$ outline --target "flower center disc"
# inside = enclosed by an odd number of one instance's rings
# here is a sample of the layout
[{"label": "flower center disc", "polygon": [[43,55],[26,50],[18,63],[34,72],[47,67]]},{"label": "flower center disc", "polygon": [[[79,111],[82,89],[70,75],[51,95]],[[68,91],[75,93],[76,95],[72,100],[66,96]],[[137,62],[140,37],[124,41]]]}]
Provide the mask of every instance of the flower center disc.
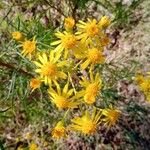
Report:
[{"label": "flower center disc", "polygon": [[36,43],[33,41],[26,41],[23,45],[23,49],[24,49],[29,53],[33,52],[36,48]]},{"label": "flower center disc", "polygon": [[67,99],[61,96],[60,95],[57,99],[56,104],[59,108],[67,108],[68,107],[68,103]]},{"label": "flower center disc", "polygon": [[100,53],[97,49],[93,48],[95,49],[91,49],[88,54],[88,58],[92,61],[90,62],[97,63],[100,61],[101,57],[101,54]]},{"label": "flower center disc", "polygon": [[88,36],[93,37],[99,33],[99,30],[96,24],[92,23],[88,25],[87,26],[86,31],[88,35]]},{"label": "flower center disc", "polygon": [[46,76],[55,76],[57,71],[57,68],[55,64],[47,63],[43,66],[42,71],[43,75]]},{"label": "flower center disc", "polygon": [[74,47],[77,41],[75,36],[73,35],[67,35],[63,40],[62,38],[62,42],[65,48],[69,49]]},{"label": "flower center disc", "polygon": [[91,134],[95,132],[96,130],[96,124],[89,120],[85,120],[84,125],[82,128],[83,133],[87,134]]},{"label": "flower center disc", "polygon": [[94,83],[91,83],[86,89],[86,93],[92,95],[92,96],[96,96],[97,94],[99,89],[98,84]]}]

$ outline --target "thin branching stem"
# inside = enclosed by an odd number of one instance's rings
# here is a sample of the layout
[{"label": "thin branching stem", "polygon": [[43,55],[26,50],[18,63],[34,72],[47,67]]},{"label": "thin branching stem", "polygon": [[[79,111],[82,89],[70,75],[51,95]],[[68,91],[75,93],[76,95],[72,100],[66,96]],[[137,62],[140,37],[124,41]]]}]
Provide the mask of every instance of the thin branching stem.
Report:
[{"label": "thin branching stem", "polygon": [[66,18],[67,16],[59,9],[46,0],[43,1],[47,3],[45,4],[47,4],[52,8],[54,9],[59,13]]},{"label": "thin branching stem", "polygon": [[19,70],[16,66],[11,65],[13,64],[6,63],[1,60],[0,61],[0,66],[5,67],[11,70],[18,70],[18,72],[27,76],[33,77],[33,75],[20,68]]}]

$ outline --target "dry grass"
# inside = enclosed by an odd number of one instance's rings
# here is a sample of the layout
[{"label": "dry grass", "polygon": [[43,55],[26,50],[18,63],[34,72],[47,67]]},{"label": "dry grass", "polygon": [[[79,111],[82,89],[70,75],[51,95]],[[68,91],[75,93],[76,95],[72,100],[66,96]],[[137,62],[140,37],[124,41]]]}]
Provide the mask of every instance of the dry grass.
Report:
[{"label": "dry grass", "polygon": [[[133,149],[140,150],[150,150],[150,134],[149,130],[150,122],[150,104],[145,101],[145,97],[133,81],[133,76],[138,72],[145,72],[150,70],[150,44],[149,40],[150,30],[150,0],[145,0],[137,9],[133,11],[134,18],[132,23],[126,23],[123,29],[113,23],[108,33],[111,38],[111,45],[106,49],[107,63],[111,63],[111,65],[115,67],[109,68],[113,70],[118,82],[116,83],[117,91],[110,91],[115,94],[109,96],[114,99],[117,104],[123,112],[123,114],[117,126],[106,132],[106,128],[100,128],[97,135],[89,137],[70,135],[69,139],[60,141],[56,141],[50,138],[50,131],[52,127],[52,122],[57,120],[58,112],[54,111],[48,100],[48,96],[40,91],[35,92],[31,94],[28,88],[28,82],[30,75],[25,72],[32,69],[31,65],[27,60],[23,59],[16,53],[16,49],[11,49],[15,44],[11,41],[10,32],[14,30],[13,25],[13,13],[17,11],[22,13],[23,9],[19,7],[13,7],[9,14],[9,9],[3,10],[0,11],[0,15],[3,20],[1,21],[2,25],[0,28],[1,32],[0,34],[1,38],[0,45],[1,43],[0,61],[3,60],[5,64],[0,62],[0,82],[1,82],[0,89],[1,91],[0,96],[2,100],[0,103],[1,106],[0,111],[7,111],[0,114],[0,149],[3,150],[3,146],[9,150],[17,148],[20,144],[26,147],[33,139],[41,148],[41,150],[61,149],[76,150],[84,149],[82,150],[97,150],[101,149],[108,150],[114,149],[129,150]],[[115,14],[111,14],[109,10],[105,9],[93,2],[88,2],[88,9],[84,12],[76,11],[77,18],[81,17],[86,18],[86,15],[93,16],[100,19],[101,14],[109,14],[113,18]],[[47,20],[49,16],[43,15],[40,21],[43,25],[42,31],[48,32],[48,23],[55,28],[61,24],[61,20],[65,17],[55,9],[51,7],[51,18],[50,22]],[[23,19],[27,20],[42,10],[40,6],[39,4],[39,10],[30,8],[25,10],[26,15]],[[31,133],[31,138],[27,140],[26,135],[27,133]],[[44,14],[48,6],[44,6],[43,10]],[[48,142],[48,145],[43,146],[44,142]],[[33,33],[38,31],[33,29]],[[8,26],[5,22],[9,22]],[[28,63],[28,67],[24,66]],[[125,2],[130,3],[130,1],[126,1]],[[65,9],[68,6],[64,6]],[[45,88],[42,89],[44,92]]]}]

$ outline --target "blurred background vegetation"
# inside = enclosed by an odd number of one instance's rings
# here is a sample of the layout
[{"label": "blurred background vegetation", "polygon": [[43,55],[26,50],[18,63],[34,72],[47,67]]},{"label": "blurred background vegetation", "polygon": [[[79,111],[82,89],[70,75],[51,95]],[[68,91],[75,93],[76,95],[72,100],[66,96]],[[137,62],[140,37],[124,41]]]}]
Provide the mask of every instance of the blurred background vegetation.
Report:
[{"label": "blurred background vegetation", "polygon": [[[28,148],[28,141],[32,142],[33,140],[40,145],[42,150],[65,149],[81,149],[85,150],[102,149],[106,150],[116,149],[126,150],[124,149],[149,150],[150,148],[150,133],[149,129],[150,123],[149,108],[149,104],[145,103],[143,94],[139,90],[133,83],[133,78],[137,72],[141,71],[146,72],[150,67],[150,41],[149,43],[150,25],[149,23],[150,19],[150,0],[144,0],[66,0],[1,0],[0,3],[0,84],[0,150],[6,150],[17,149],[21,145]],[[33,69],[34,65],[20,54],[20,50],[17,43],[12,39],[11,34],[14,31],[21,31],[29,39],[35,36],[37,40],[37,46],[40,51],[50,49],[50,42],[54,40],[53,32],[58,28],[62,30],[64,17],[73,16],[76,21],[80,19],[93,18],[99,19],[102,15],[108,15],[112,20],[112,24],[107,33],[111,39],[111,43],[107,49],[108,59],[112,61],[111,67],[108,65],[106,75],[113,74],[112,79],[115,83],[110,90],[103,91],[103,96],[110,101],[115,102],[116,100],[119,107],[123,107],[124,115],[121,119],[117,127],[112,128],[109,132],[105,133],[107,131],[100,129],[96,136],[86,137],[71,135],[69,140],[55,141],[50,136],[50,130],[52,127],[52,122],[60,115],[53,107],[46,92],[46,87],[44,86],[32,93],[29,87],[29,81],[34,75]],[[27,140],[26,137],[27,133],[32,133],[31,138]]]}]

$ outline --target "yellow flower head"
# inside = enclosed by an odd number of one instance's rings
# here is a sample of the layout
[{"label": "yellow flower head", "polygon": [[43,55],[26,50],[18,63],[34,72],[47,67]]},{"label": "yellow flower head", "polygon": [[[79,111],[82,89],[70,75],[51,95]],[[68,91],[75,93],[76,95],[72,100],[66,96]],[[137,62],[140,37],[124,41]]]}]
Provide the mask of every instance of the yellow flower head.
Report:
[{"label": "yellow flower head", "polygon": [[100,21],[99,20],[98,26],[101,27],[105,28],[109,26],[111,21],[110,20],[107,16],[103,16]]},{"label": "yellow flower head", "polygon": [[79,27],[79,32],[75,33],[77,34],[79,39],[81,39],[81,40],[83,43],[87,41],[89,42],[91,39],[92,38],[93,38],[98,35],[99,35],[100,31],[99,30],[99,26],[98,28],[97,22],[94,18],[93,20],[88,19],[88,22],[86,23],[80,20],[78,24],[77,25],[78,29]]},{"label": "yellow flower head", "polygon": [[15,39],[17,41],[22,41],[23,39],[24,38],[22,33],[18,31],[14,32],[12,32],[12,36],[14,40]]},{"label": "yellow flower head", "polygon": [[69,127],[73,130],[79,131],[83,133],[84,134],[90,135],[91,134],[95,133],[98,126],[100,122],[100,119],[101,115],[100,110],[96,115],[96,113],[95,111],[92,115],[92,118],[87,110],[86,112],[85,110],[85,115],[84,115],[81,117],[76,117],[70,121],[74,124],[69,125],[71,126]]},{"label": "yellow flower head", "polygon": [[64,126],[62,121],[59,121],[55,127],[52,131],[52,137],[59,139],[61,138],[65,138],[66,136],[66,130]]},{"label": "yellow flower head", "polygon": [[30,86],[32,90],[33,91],[38,88],[40,87],[41,83],[41,81],[37,78],[32,78],[30,82]]},{"label": "yellow flower head", "polygon": [[150,92],[150,78],[146,78],[146,76],[143,82],[142,82],[140,86],[142,90],[146,92],[146,91],[149,92]]},{"label": "yellow flower head", "polygon": [[95,79],[92,72],[90,72],[90,80],[88,80],[84,77],[82,77],[82,81],[80,81],[80,83],[85,89],[77,93],[78,98],[79,97],[83,97],[85,102],[85,103],[89,104],[93,104],[96,100],[96,96],[98,95],[100,88],[101,90],[102,85],[102,81],[98,72],[97,74],[96,72]]},{"label": "yellow flower head", "polygon": [[52,102],[60,109],[71,108],[76,108],[79,103],[78,102],[74,102],[74,101],[76,98],[76,97],[71,95],[73,95],[73,89],[68,90],[70,89],[68,89],[69,84],[68,83],[64,86],[63,90],[61,90],[59,84],[57,84],[57,92],[52,88],[49,89],[49,93],[51,97]]},{"label": "yellow flower head", "polygon": [[77,44],[77,40],[76,36],[72,34],[65,31],[64,33],[58,32],[55,34],[60,40],[52,42],[51,45],[58,45],[55,49],[55,51],[63,52],[61,51],[65,50],[65,58],[68,54],[68,50],[72,50],[76,45]]},{"label": "yellow flower head", "polygon": [[65,22],[64,25],[66,29],[72,29],[73,28],[75,24],[75,20],[71,17],[67,17],[69,18],[65,18]]},{"label": "yellow flower head", "polygon": [[121,112],[120,110],[112,108],[112,106],[109,108],[103,109],[102,111],[102,115],[104,115],[104,118],[102,119],[106,126],[107,125],[109,127],[110,127],[116,124],[116,123],[120,116]]},{"label": "yellow flower head", "polygon": [[139,74],[135,77],[134,81],[135,80],[137,82],[140,88],[140,89],[144,94],[146,98],[146,100],[150,101],[150,76],[148,76],[144,77],[143,75]]},{"label": "yellow flower head", "polygon": [[135,78],[134,80],[139,84],[142,84],[144,81],[144,76],[140,74],[138,74]]},{"label": "yellow flower head", "polygon": [[102,51],[97,49],[98,48],[91,48],[93,49],[88,49],[88,50],[85,54],[85,60],[86,58],[85,62],[82,63],[81,66],[82,69],[86,69],[91,63],[92,66],[96,64],[100,64],[104,63],[105,59],[105,58]]},{"label": "yellow flower head", "polygon": [[31,61],[32,54],[35,52],[36,48],[36,42],[34,37],[32,41],[28,40],[26,40],[22,43],[23,51],[22,52],[23,56],[27,56]]},{"label": "yellow flower head", "polygon": [[37,144],[36,144],[32,142],[29,146],[29,150],[38,150],[38,148]]},{"label": "yellow flower head", "polygon": [[34,61],[35,65],[39,68],[34,71],[38,73],[39,73],[41,77],[45,83],[46,84],[50,84],[50,86],[53,80],[54,84],[58,78],[60,78],[64,79],[68,76],[63,72],[59,70],[67,64],[67,61],[64,61],[58,62],[61,55],[57,52],[51,51],[50,54],[49,59],[45,53],[44,53],[38,57],[40,62]]},{"label": "yellow flower head", "polygon": [[147,95],[150,94],[150,78],[145,78],[140,85],[140,89]]}]

